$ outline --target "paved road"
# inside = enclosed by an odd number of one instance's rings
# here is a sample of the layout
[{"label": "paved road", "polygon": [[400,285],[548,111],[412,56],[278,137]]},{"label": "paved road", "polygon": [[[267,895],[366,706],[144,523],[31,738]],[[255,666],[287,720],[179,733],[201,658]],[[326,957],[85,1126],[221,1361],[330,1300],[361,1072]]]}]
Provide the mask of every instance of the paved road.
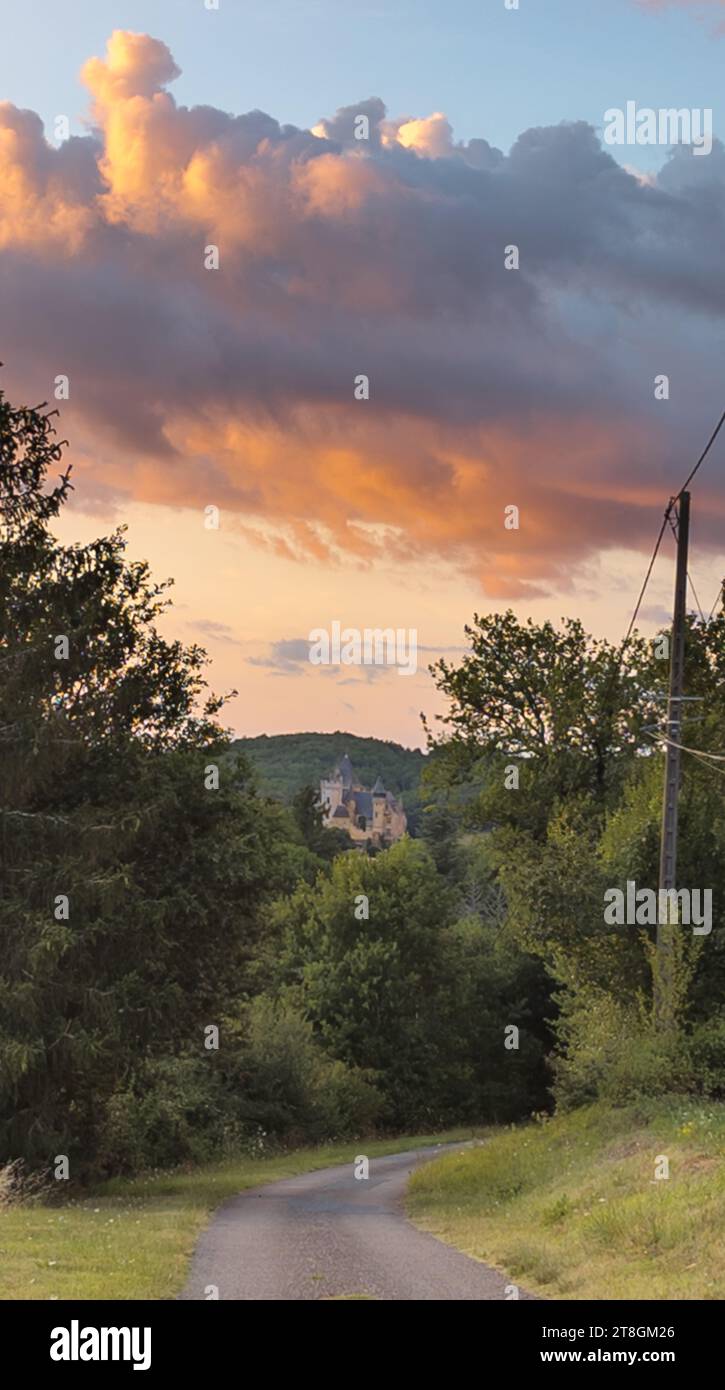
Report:
[{"label": "paved road", "polygon": [[220,1300],[316,1300],[361,1294],[380,1300],[502,1300],[508,1280],[489,1268],[411,1226],[404,1215],[402,1200],[411,1170],[428,1158],[440,1156],[442,1148],[434,1147],[370,1160],[369,1179],[355,1179],[352,1163],[250,1189],[228,1202],[218,1211],[196,1247],[189,1281],[181,1297],[188,1300],[210,1298],[207,1287],[216,1286]]}]

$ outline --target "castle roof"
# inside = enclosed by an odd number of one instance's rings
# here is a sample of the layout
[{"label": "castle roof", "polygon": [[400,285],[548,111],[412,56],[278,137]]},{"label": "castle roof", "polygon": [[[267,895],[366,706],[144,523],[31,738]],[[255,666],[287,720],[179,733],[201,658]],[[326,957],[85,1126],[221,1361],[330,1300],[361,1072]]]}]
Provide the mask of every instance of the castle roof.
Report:
[{"label": "castle roof", "polygon": [[347,808],[343,805],[338,805],[332,815],[332,819],[349,819],[349,814]]},{"label": "castle roof", "polygon": [[372,793],[365,791],[356,791],[353,795],[356,808],[357,814],[364,816],[368,819],[372,818],[373,812]]},{"label": "castle roof", "polygon": [[386,790],[382,781],[381,777],[378,777],[372,790],[373,795],[384,795]]},{"label": "castle roof", "polygon": [[344,786],[352,786],[353,780],[353,771],[352,764],[346,752],[339,763],[337,770],[341,776]]}]

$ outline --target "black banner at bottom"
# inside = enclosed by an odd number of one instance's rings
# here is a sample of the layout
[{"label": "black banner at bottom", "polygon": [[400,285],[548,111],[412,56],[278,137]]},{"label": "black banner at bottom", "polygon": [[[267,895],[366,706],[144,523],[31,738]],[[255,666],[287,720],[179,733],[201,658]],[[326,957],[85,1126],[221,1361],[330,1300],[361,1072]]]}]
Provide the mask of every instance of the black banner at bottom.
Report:
[{"label": "black banner at bottom", "polygon": [[[221,1372],[222,1363],[247,1376],[253,1354],[276,1373],[289,1362],[291,1370],[301,1371],[307,1336],[339,1332],[370,1335],[376,1324],[336,1323],[332,1311],[298,1325],[290,1307],[284,1315],[286,1338],[279,1339],[280,1310],[265,1315],[255,1303],[247,1315],[240,1304],[217,1302],[7,1302],[0,1305],[1,1369],[19,1361],[24,1372],[38,1371],[50,1381],[70,1371],[80,1384],[96,1370],[150,1377],[179,1372],[185,1377]],[[513,1301],[479,1303],[474,1322],[461,1328],[467,1343],[462,1344],[446,1318],[441,1329],[458,1369],[462,1351],[467,1361],[473,1336],[490,1369],[503,1363],[508,1371],[535,1370],[542,1366],[652,1367],[682,1370],[698,1366],[714,1354],[719,1317],[718,1302],[677,1303],[655,1302],[563,1302]],[[445,1345],[436,1334],[430,1310],[422,1333],[411,1338],[409,1327],[382,1325],[386,1336],[385,1362],[404,1361],[407,1370],[430,1370],[431,1343],[446,1357]],[[318,1371],[329,1361],[319,1362],[320,1343],[313,1355]],[[342,1370],[333,1342],[328,1349]],[[383,1373],[376,1342],[376,1362]]]}]

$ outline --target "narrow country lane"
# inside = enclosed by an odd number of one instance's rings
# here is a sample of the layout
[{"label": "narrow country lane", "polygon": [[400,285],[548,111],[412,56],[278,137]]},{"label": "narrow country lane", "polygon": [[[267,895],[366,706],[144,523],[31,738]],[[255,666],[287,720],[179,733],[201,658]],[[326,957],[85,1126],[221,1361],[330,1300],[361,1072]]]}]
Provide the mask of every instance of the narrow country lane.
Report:
[{"label": "narrow country lane", "polygon": [[355,1179],[352,1163],[250,1189],[228,1202],[216,1214],[197,1244],[188,1283],[181,1297],[188,1300],[210,1298],[209,1285],[217,1289],[222,1300],[317,1300],[343,1296],[364,1296],[380,1300],[503,1300],[508,1281],[495,1271],[416,1229],[404,1216],[403,1197],[411,1171],[417,1165],[444,1152],[439,1146],[370,1160],[369,1178]]}]

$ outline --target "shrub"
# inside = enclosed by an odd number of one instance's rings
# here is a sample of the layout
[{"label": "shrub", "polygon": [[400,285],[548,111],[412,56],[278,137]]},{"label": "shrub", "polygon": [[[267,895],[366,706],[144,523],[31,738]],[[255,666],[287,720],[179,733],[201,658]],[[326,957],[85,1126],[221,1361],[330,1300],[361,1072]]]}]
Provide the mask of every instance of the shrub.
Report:
[{"label": "shrub", "polygon": [[271,1144],[314,1143],[370,1132],[380,1109],[380,1098],[365,1074],[329,1059],[315,1039],[311,1024],[288,1003],[276,1003],[262,995],[222,1027],[222,1049],[194,1055],[183,1054],[149,1061],[111,1095],[103,1109],[97,1154],[85,1177],[99,1171],[110,1175],[202,1162],[242,1150],[269,1148]]},{"label": "shrub", "polygon": [[674,1092],[693,1092],[698,1086],[687,1037],[680,1031],[665,1035],[655,1032],[643,1006],[623,1004],[604,993],[583,990],[575,999],[565,1002],[557,1028],[562,1049],[553,1061],[555,1099],[562,1110],[570,1110],[598,1099],[619,1105],[644,1097],[649,1098]]},{"label": "shrub", "polygon": [[697,1089],[706,1095],[720,1099],[725,1099],[725,1016],[718,1016],[695,1026],[688,1039],[688,1053],[693,1074],[697,1080]]},{"label": "shrub", "polygon": [[361,1071],[329,1059],[315,1039],[311,1023],[290,1003],[261,996],[248,1006],[243,1017],[243,1036],[235,1062],[234,1109],[246,1126],[254,1125],[284,1140],[319,1141],[356,1135],[371,1129],[380,1110],[381,1100],[369,1078]]},{"label": "shrub", "polygon": [[200,1057],[181,1056],[164,1058],[147,1064],[133,1079],[113,1093],[106,1104],[99,1139],[97,1166],[107,1173],[135,1172],[151,1167],[170,1167],[186,1162],[202,1162],[227,1150],[243,1138],[241,1127],[235,1127],[224,1093],[223,1079],[218,1069],[214,1072],[219,1054],[210,1053]]}]

